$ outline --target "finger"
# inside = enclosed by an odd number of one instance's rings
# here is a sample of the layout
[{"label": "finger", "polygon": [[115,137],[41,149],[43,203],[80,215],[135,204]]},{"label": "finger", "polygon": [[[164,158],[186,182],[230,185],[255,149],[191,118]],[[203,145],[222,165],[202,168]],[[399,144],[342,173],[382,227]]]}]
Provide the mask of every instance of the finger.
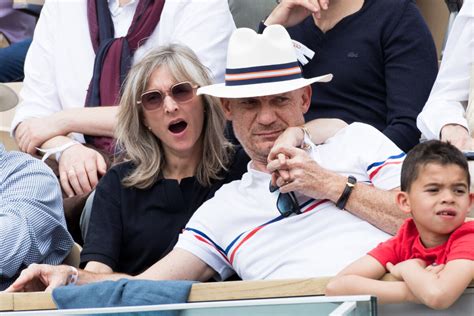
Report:
[{"label": "finger", "polygon": [[67,170],[67,177],[70,184],[73,190],[76,195],[82,194],[84,193],[82,188],[81,186],[75,170],[74,168]]},{"label": "finger", "polygon": [[69,183],[67,172],[63,171],[60,171],[60,180],[61,186],[64,191],[68,197],[72,197],[75,195],[73,190]]},{"label": "finger", "polygon": [[278,152],[277,157],[279,161],[281,166],[284,166],[286,162],[286,157],[283,153],[279,153]]},{"label": "finger", "polygon": [[106,173],[107,169],[107,165],[105,161],[105,160],[102,155],[98,154],[97,157],[97,171],[100,175],[104,175]]},{"label": "finger", "polygon": [[329,5],[329,0],[319,0],[320,7],[324,10],[327,10]]},{"label": "finger", "polygon": [[386,265],[386,269],[390,272],[391,272],[394,266],[391,262],[388,262]]},{"label": "finger", "polygon": [[92,183],[90,181],[87,170],[85,168],[78,171],[76,171],[76,178],[78,182],[80,187],[81,193],[77,193],[79,194],[82,194],[87,193],[91,191],[93,187]]},{"label": "finger", "polygon": [[280,161],[277,159],[270,161],[267,165],[267,170],[271,173],[277,171],[279,171],[281,164],[280,166]]},{"label": "finger", "polygon": [[282,169],[280,171],[279,169],[279,174],[281,179],[283,180],[284,184],[286,184],[292,181],[290,174],[290,172],[286,170]]},{"label": "finger", "polygon": [[271,185],[273,186],[277,186],[277,180],[279,176],[278,170],[277,172],[273,172],[271,175]]},{"label": "finger", "polygon": [[87,176],[88,177],[91,189],[95,188],[98,182],[98,172],[97,165],[96,163],[89,160],[87,161],[86,162],[86,167],[85,165]]},{"label": "finger", "polygon": [[27,145],[26,152],[32,155],[36,154],[37,150],[36,147],[38,147],[42,144],[37,144],[37,145],[32,142],[31,142]]},{"label": "finger", "polygon": [[39,272],[39,271],[40,270],[36,269],[37,264],[32,264],[27,268],[21,271],[20,275],[19,276],[14,282],[7,290],[9,292],[17,292],[22,291],[26,288],[24,287],[35,278]]}]

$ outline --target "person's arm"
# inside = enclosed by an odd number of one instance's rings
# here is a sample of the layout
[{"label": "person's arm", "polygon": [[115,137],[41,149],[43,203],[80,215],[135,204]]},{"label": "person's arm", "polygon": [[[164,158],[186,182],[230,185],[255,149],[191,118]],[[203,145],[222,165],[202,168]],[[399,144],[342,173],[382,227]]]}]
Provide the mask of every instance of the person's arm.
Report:
[{"label": "person's arm", "polygon": [[[287,158],[283,164],[277,158],[268,164],[268,170],[271,172],[282,169],[289,170],[289,180],[286,181],[279,177],[276,183],[280,188],[280,192],[284,193],[292,191],[296,191],[308,196],[318,199],[328,199],[336,203],[343,192],[348,178],[326,169],[322,167],[316,162],[302,149],[285,147],[280,149],[280,153],[284,154]],[[380,189],[376,187],[367,185],[363,183],[356,183],[345,207],[344,208],[355,215],[382,230],[393,235],[400,226],[407,215],[400,211],[395,202],[395,192]]]},{"label": "person's arm", "polygon": [[445,309],[452,305],[460,296],[474,278],[474,261],[463,259],[449,261],[439,273],[435,274],[427,270],[415,260],[409,260],[402,262],[395,266],[387,264],[389,271],[397,270],[400,275],[410,290],[419,300],[422,303],[433,309]]},{"label": "person's arm", "polygon": [[[428,100],[425,105],[417,120],[417,125],[424,136],[428,139],[440,139],[446,141],[450,141],[461,149],[474,149],[473,142],[469,136],[468,125],[465,115],[465,109],[469,96],[469,86],[471,78],[471,66],[473,62],[474,41],[472,37],[472,29],[474,29],[474,1],[465,1],[463,6],[454,23],[444,51],[443,58],[437,77]],[[450,124],[457,126],[457,131],[450,131],[451,128],[445,129]],[[464,138],[464,141],[459,142],[456,138]]]},{"label": "person's arm", "polygon": [[110,274],[114,272],[109,266],[103,263],[95,261],[89,261],[84,268],[84,271],[93,272],[93,273],[102,274]]},{"label": "person's arm", "polygon": [[321,118],[306,122],[302,127],[289,127],[278,137],[273,146],[268,159],[271,160],[275,159],[276,155],[281,147],[287,146],[300,147],[302,146],[304,139],[304,128],[308,132],[312,142],[316,144],[321,144],[348,125],[343,120],[335,118]]},{"label": "person's arm", "polygon": [[394,19],[398,19],[396,24],[392,24],[390,29],[382,35],[382,40],[385,70],[384,69],[386,89],[387,127],[382,131],[385,135],[406,152],[419,142],[420,133],[416,125],[416,119],[428,97],[437,74],[438,68],[436,50],[431,34],[415,3],[410,2],[404,7],[399,10],[404,10],[401,15],[394,11]]},{"label": "person's arm", "polygon": [[[397,190],[400,182],[400,166],[404,155],[402,151],[376,129],[364,124],[356,123],[350,125],[337,135],[338,151],[333,153],[336,159],[343,157],[353,169],[346,172],[364,173],[366,178],[373,186],[359,182],[355,185],[344,209],[350,212],[386,232],[394,234],[407,216],[398,209],[395,200],[395,192],[388,190]],[[309,150],[297,148],[290,146],[283,146],[273,153],[276,158],[270,161],[267,166],[268,170],[275,174],[277,184],[282,192],[297,191],[317,199],[328,199],[336,203],[344,190],[347,181],[347,177],[322,167],[309,154],[316,155],[315,148]],[[281,169],[288,172],[288,178],[283,180]],[[287,159],[279,159],[284,155]],[[362,134],[365,138],[361,139]]]},{"label": "person's arm", "polygon": [[295,25],[299,23],[309,16],[310,14],[314,14],[319,19],[322,10],[327,10],[330,4],[330,0],[281,0],[274,10],[271,13],[263,23],[267,26],[277,24],[283,25],[285,27],[290,27]]},{"label": "person's arm", "polygon": [[386,270],[377,260],[370,256],[366,255],[348,266],[329,282],[326,288],[325,294],[329,296],[340,295],[356,295],[365,294],[377,296],[378,302],[382,304],[393,303],[399,303],[409,301],[414,302],[418,302],[404,282],[400,281],[380,281],[379,279],[385,274]]},{"label": "person's arm", "polygon": [[65,136],[71,133],[78,133],[96,136],[102,136],[113,137],[115,126],[117,122],[117,117],[118,107],[114,106],[104,106],[100,107],[90,107],[62,110],[47,116],[39,118],[30,118],[20,122],[15,131],[15,138],[20,149],[21,150],[32,154],[36,152],[37,147],[44,149],[57,146],[57,141],[53,141],[56,136]]},{"label": "person's arm", "polygon": [[60,264],[68,254],[73,244],[73,241],[67,230],[62,204],[61,192],[56,178],[50,169],[43,163],[24,154],[13,153],[1,158],[3,166],[0,166],[1,197],[0,210],[0,279],[13,277],[23,267],[33,263],[42,262],[52,264]]},{"label": "person's arm", "polygon": [[[141,274],[134,277],[124,274],[115,273],[111,274],[107,273],[95,273],[82,270],[78,270],[77,284],[79,285],[108,280],[116,281],[122,278],[137,279],[160,280],[188,280],[207,281],[215,272],[208,265],[189,252],[181,249],[173,249],[168,255]],[[63,265],[57,266],[32,264],[26,269],[22,271],[19,277],[5,292],[39,291],[43,290],[50,291],[59,286],[66,285],[74,271],[70,266]]]}]

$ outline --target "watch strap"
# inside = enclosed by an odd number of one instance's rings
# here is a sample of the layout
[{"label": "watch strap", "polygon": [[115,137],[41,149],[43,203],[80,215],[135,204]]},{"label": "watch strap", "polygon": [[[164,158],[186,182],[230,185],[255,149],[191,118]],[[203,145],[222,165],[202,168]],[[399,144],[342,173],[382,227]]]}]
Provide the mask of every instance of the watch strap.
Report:
[{"label": "watch strap", "polygon": [[340,209],[344,209],[345,206],[356,183],[358,181],[357,180],[354,176],[350,175],[349,175],[343,192],[339,198],[336,203],[336,207]]}]

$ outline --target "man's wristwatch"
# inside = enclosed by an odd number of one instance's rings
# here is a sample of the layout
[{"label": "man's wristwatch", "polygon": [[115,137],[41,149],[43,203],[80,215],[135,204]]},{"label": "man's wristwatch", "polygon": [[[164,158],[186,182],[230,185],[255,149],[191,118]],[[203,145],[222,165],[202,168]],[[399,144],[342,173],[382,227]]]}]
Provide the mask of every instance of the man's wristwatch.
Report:
[{"label": "man's wristwatch", "polygon": [[347,180],[346,185],[343,192],[340,197],[336,203],[336,207],[338,207],[340,209],[344,209],[344,208],[355,185],[357,181],[357,180],[354,176],[350,175]]}]

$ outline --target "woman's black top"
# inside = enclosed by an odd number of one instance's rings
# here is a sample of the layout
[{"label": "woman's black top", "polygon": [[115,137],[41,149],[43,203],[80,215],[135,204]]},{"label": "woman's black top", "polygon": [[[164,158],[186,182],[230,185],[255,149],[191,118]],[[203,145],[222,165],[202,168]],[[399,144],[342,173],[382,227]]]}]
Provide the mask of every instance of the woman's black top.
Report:
[{"label": "woman's black top", "polygon": [[122,163],[111,168],[101,180],[96,189],[88,231],[81,255],[81,266],[90,261],[96,261],[106,264],[115,271],[135,275],[141,273],[168,253],[177,242],[178,236],[190,218],[203,202],[211,198],[223,184],[239,179],[246,172],[249,159],[242,149],[238,148],[234,156],[233,162],[228,172],[222,172],[223,179],[214,181],[211,186],[205,187],[199,184],[195,177],[185,178],[180,181],[160,178],[150,188],[144,189],[125,187],[120,183],[134,168],[133,164],[129,162]]}]

